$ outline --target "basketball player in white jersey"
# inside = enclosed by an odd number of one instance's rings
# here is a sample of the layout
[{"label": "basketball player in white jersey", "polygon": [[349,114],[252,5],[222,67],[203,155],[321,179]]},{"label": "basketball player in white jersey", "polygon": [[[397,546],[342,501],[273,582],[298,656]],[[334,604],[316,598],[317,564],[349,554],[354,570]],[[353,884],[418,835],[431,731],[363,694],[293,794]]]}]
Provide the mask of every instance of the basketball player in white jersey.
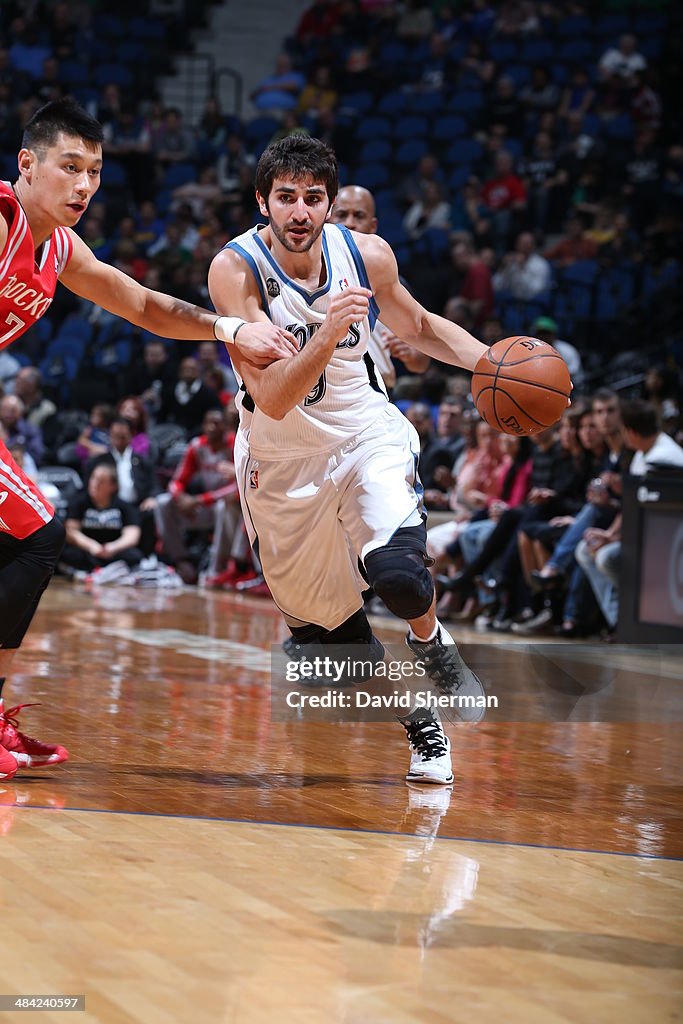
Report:
[{"label": "basketball player in white jersey", "polygon": [[[256,172],[256,197],[268,226],[251,229],[232,241],[214,258],[209,275],[209,293],[218,312],[228,310],[248,320],[269,319],[299,338],[299,354],[258,369],[235,353],[234,366],[241,379],[240,426],[235,447],[235,464],[247,529],[275,601],[300,645],[366,644],[379,659],[383,652],[362,610],[361,592],[365,587],[353,558],[358,559],[367,581],[392,612],[409,623],[407,641],[442,694],[480,698],[485,694],[479,680],[464,664],[451,637],[436,619],[433,582],[427,569],[426,536],[417,469],[419,443],[415,430],[390,402],[366,349],[379,312],[391,331],[431,357],[472,370],[485,347],[461,328],[422,308],[399,282],[396,260],[389,246],[376,234],[357,234],[328,221],[337,190],[337,163],[333,152],[317,139],[293,135],[270,145],[261,157]],[[402,720],[412,749],[408,781],[450,784],[453,780],[449,744],[438,719],[430,710],[415,708]],[[484,711],[475,707],[459,711],[464,720],[480,720]]]},{"label": "basketball player in white jersey", "polygon": [[[396,382],[396,371],[391,357],[399,358],[408,370],[414,373],[424,372],[429,366],[430,360],[428,356],[398,338],[378,319],[371,334],[368,351],[388,390],[392,390]],[[350,230],[366,234],[375,234],[378,224],[374,197],[370,191],[360,186],[350,185],[339,189],[330,217],[331,223],[342,224]]]}]

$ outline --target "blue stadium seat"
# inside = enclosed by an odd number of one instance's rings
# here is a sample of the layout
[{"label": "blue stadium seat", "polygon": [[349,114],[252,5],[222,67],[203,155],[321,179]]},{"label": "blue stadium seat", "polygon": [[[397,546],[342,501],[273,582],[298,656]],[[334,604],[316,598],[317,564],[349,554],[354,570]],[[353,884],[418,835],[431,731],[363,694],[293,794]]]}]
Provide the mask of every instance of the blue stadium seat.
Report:
[{"label": "blue stadium seat", "polygon": [[181,185],[185,185],[190,181],[197,181],[198,176],[196,164],[183,163],[181,164],[172,164],[166,171],[162,185],[165,188],[177,188]]},{"label": "blue stadium seat", "polygon": [[400,67],[406,63],[408,59],[408,49],[404,43],[396,39],[392,39],[382,44],[379,49],[376,59],[376,66],[379,68],[385,68],[393,71],[396,67]]},{"label": "blue stadium seat", "polygon": [[387,115],[397,116],[402,114],[409,108],[409,99],[408,95],[399,91],[387,93],[381,98],[377,107],[377,113]]},{"label": "blue stadium seat", "polygon": [[130,69],[122,63],[103,63],[96,67],[94,78],[96,83],[103,87],[110,83],[114,83],[124,88],[131,87],[133,79]]},{"label": "blue stadium seat", "polygon": [[126,169],[123,164],[115,160],[108,159],[103,163],[102,174],[102,185],[108,189],[122,189],[128,187],[128,174]]},{"label": "blue stadium seat", "polygon": [[531,79],[531,68],[525,64],[513,64],[505,66],[502,70],[502,74],[512,79],[517,87],[517,89],[529,83]]},{"label": "blue stadium seat", "polygon": [[586,38],[592,31],[592,24],[591,19],[583,15],[570,15],[570,16],[559,18],[557,24],[557,32],[558,36],[563,37]]},{"label": "blue stadium seat", "polygon": [[461,164],[471,164],[480,159],[484,153],[484,148],[482,144],[475,139],[465,138],[461,138],[452,143],[447,152],[445,157],[445,161],[448,165]]},{"label": "blue stadium seat", "polygon": [[246,124],[245,129],[246,140],[251,143],[259,142],[264,139],[268,140],[280,129],[280,123],[276,118],[264,116],[255,118]]},{"label": "blue stadium seat", "polygon": [[163,39],[166,33],[166,27],[164,23],[160,18],[150,17],[139,17],[131,19],[129,26],[129,33],[131,37],[152,40],[159,40]]},{"label": "blue stadium seat", "polygon": [[87,65],[75,60],[65,60],[60,63],[60,76],[70,87],[89,84],[90,79],[90,70]]},{"label": "blue stadium seat", "polygon": [[373,108],[374,104],[374,98],[371,92],[367,91],[359,91],[357,92],[341,95],[338,102],[338,112],[345,115],[352,114],[355,116],[360,116],[365,114]]},{"label": "blue stadium seat", "polygon": [[623,113],[604,121],[603,126],[603,135],[605,139],[615,142],[626,142],[632,140],[634,133],[634,125],[633,120],[630,114]]},{"label": "blue stadium seat", "polygon": [[613,13],[603,15],[597,18],[593,27],[594,32],[596,35],[608,40],[613,38],[616,40],[620,34],[631,31],[630,18],[624,14]]},{"label": "blue stadium seat", "polygon": [[371,116],[362,120],[357,127],[355,137],[357,141],[375,140],[381,138],[387,138],[391,136],[392,130],[392,122],[389,117],[383,116]]},{"label": "blue stadium seat", "polygon": [[361,164],[377,163],[391,159],[392,147],[390,142],[384,139],[378,139],[364,144],[360,151],[358,159]]},{"label": "blue stadium seat", "polygon": [[558,60],[570,64],[580,64],[594,58],[594,47],[591,41],[584,39],[571,39],[564,42],[560,47],[557,57]]},{"label": "blue stadium seat", "polygon": [[397,119],[393,127],[393,137],[398,140],[409,141],[415,139],[421,139],[426,138],[429,133],[429,122],[426,117],[414,116],[405,116]]},{"label": "blue stadium seat", "polygon": [[353,175],[353,182],[371,190],[385,186],[389,181],[389,171],[386,165],[382,163],[372,163],[358,166]]},{"label": "blue stadium seat", "polygon": [[514,61],[518,58],[518,46],[515,40],[501,39],[494,39],[489,44],[488,50],[490,58],[499,64]]},{"label": "blue stadium seat", "polygon": [[439,91],[431,91],[433,92],[418,93],[413,95],[410,100],[409,107],[410,112],[416,114],[423,114],[430,115],[437,114],[443,109],[443,97]]},{"label": "blue stadium seat", "polygon": [[595,318],[601,322],[615,320],[622,316],[628,307],[633,301],[635,293],[635,275],[634,268],[616,267],[602,270],[597,282],[595,309]]},{"label": "blue stadium seat", "polygon": [[422,139],[412,139],[401,144],[398,148],[395,155],[395,161],[398,165],[403,166],[417,164],[422,157],[428,152],[428,146],[426,141]]},{"label": "blue stadium seat", "polygon": [[448,102],[448,110],[452,113],[458,113],[473,118],[477,116],[484,106],[484,100],[480,93],[472,90],[455,93]]},{"label": "blue stadium seat", "polygon": [[660,56],[662,51],[663,41],[661,36],[649,36],[639,41],[638,50],[650,61],[656,60]]},{"label": "blue stadium seat", "polygon": [[117,49],[117,57],[119,61],[125,64],[134,64],[139,61],[145,61],[147,54],[147,48],[144,42],[134,39],[128,39],[120,43]]},{"label": "blue stadium seat", "polygon": [[554,43],[547,39],[530,39],[523,44],[519,58],[521,63],[533,64],[549,64],[554,61],[556,54],[556,49]]},{"label": "blue stadium seat", "polygon": [[467,121],[462,116],[453,114],[454,115],[446,115],[437,119],[432,132],[432,136],[435,140],[442,141],[447,141],[458,138],[466,134],[469,130]]},{"label": "blue stadium seat", "polygon": [[453,193],[460,191],[473,174],[473,170],[470,164],[463,164],[455,167],[450,174],[447,182],[450,192]]},{"label": "blue stadium seat", "polygon": [[102,37],[120,37],[124,35],[126,31],[126,24],[118,15],[100,13],[102,14],[96,14],[93,20],[93,30],[96,35]]},{"label": "blue stadium seat", "polygon": [[660,266],[655,266],[649,263],[644,264],[641,284],[640,297],[643,304],[648,307],[661,290],[666,289],[678,288],[681,284],[681,264],[676,261],[670,261]]}]

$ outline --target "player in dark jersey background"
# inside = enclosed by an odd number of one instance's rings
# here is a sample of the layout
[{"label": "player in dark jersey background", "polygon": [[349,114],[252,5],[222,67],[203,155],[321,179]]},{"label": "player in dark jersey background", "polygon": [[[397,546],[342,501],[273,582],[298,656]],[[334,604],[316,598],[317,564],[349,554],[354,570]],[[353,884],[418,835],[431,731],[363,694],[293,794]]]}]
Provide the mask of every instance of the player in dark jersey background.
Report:
[{"label": "player in dark jersey background", "polygon": [[[58,279],[76,294],[149,331],[179,340],[219,340],[239,348],[242,357],[260,367],[299,350],[290,335],[269,323],[250,324],[237,317],[224,317],[142,286],[113,267],[100,262],[73,230],[99,187],[102,162],[102,127],[71,99],[60,99],[39,109],[26,126],[18,161],[18,178],[14,185],[0,182],[0,349],[10,344],[47,312],[53,299]],[[66,761],[69,752],[62,746],[42,743],[18,731],[16,717],[21,706],[4,711],[2,688],[13,657],[24,636],[52,574],[64,542],[64,528],[35,484],[25,475],[0,440],[0,780],[10,779],[20,767],[41,767]]]}]

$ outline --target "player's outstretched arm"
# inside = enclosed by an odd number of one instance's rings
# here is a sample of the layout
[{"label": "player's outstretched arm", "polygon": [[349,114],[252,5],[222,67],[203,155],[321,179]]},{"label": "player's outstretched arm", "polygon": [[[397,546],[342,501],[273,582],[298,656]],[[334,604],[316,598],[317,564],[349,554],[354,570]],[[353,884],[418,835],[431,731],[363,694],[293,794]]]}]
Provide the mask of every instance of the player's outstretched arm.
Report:
[{"label": "player's outstretched arm", "polygon": [[[256,367],[241,354],[232,360],[256,406],[269,417],[280,420],[300,402],[315,386],[339,342],[345,338],[352,323],[368,315],[370,292],[366,289],[346,289],[332,298],[324,322],[308,343],[291,359],[277,361],[266,367]],[[267,320],[253,276],[243,259],[232,250],[224,250],[214,258],[210,269],[208,283],[211,300],[219,312],[229,309],[234,314],[253,320],[260,318]]]},{"label": "player's outstretched arm", "polygon": [[464,329],[444,318],[428,311],[415,300],[400,282],[395,256],[387,243],[379,235],[355,235],[355,240],[361,252],[375,297],[379,307],[381,320],[402,340],[428,355],[443,362],[472,371],[486,347]]},{"label": "player's outstretched arm", "polygon": [[59,279],[69,290],[142,328],[164,337],[191,341],[217,340],[227,343],[231,352],[236,348],[256,364],[266,365],[270,362],[293,354],[297,349],[294,339],[284,331],[269,322],[243,323],[233,344],[233,333],[238,324],[185,301],[144,287],[114,267],[100,262],[78,236],[69,231],[73,244],[73,255]]}]

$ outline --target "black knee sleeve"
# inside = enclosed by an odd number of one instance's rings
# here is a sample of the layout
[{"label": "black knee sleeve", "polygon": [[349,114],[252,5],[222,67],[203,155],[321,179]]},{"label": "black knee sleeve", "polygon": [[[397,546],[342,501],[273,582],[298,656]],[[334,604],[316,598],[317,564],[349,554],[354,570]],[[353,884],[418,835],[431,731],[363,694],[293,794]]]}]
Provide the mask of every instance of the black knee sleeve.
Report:
[{"label": "black knee sleeve", "polygon": [[[334,681],[337,686],[357,685],[372,678],[378,664],[384,660],[384,646],[373,636],[371,627],[363,610],[359,609],[339,626],[329,631],[312,624],[291,628],[292,638],[283,645],[285,652],[293,659],[331,658],[339,663],[347,663],[340,677]],[[331,685],[331,679],[322,677],[311,681],[311,685]],[[367,655],[353,648],[369,648]]]},{"label": "black knee sleeve", "polygon": [[47,586],[54,570],[65,541],[65,528],[59,519],[55,518],[42,528],[23,540],[8,537],[4,538],[1,551],[3,565],[0,569],[0,647],[12,649],[18,648],[30,624],[43,592]]},{"label": "black knee sleeve", "polygon": [[432,562],[426,552],[426,527],[423,525],[399,529],[385,546],[371,552],[365,559],[365,567],[370,584],[389,610],[398,617],[408,620],[419,618],[427,612],[432,602],[434,591],[433,580],[427,568]]}]

